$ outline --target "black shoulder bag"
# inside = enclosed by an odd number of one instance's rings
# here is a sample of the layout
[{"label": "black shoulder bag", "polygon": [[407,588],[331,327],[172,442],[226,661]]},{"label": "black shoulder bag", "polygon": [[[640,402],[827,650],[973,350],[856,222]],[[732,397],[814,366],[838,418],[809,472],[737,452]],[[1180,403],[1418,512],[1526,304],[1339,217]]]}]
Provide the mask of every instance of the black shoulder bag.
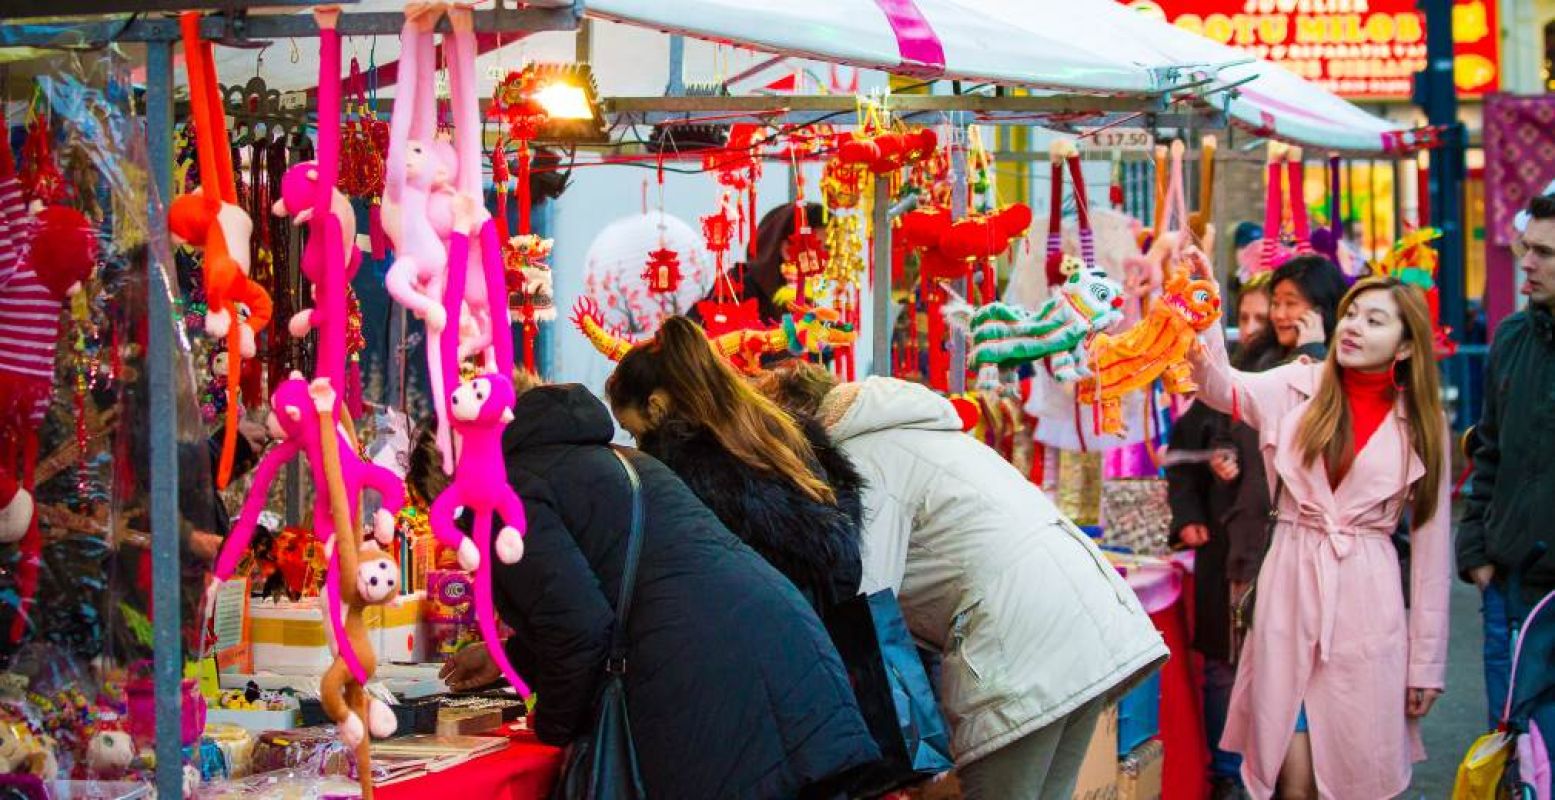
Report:
[{"label": "black shoulder bag", "polygon": [[636,800],[646,797],[629,722],[624,676],[627,668],[627,627],[642,543],[644,511],[639,476],[621,450],[611,449],[626,473],[631,489],[631,513],[626,555],[615,610],[616,618],[605,668],[606,674],[596,707],[595,721],[591,732],[569,745],[563,772],[553,793],[554,800]]},{"label": "black shoulder bag", "polygon": [[[1234,664],[1238,662],[1244,641],[1253,624],[1258,580],[1255,578],[1240,595],[1233,594],[1231,601],[1230,662]],[[1277,476],[1275,490],[1268,515],[1266,543],[1259,564],[1260,573],[1264,562],[1272,545],[1279,518],[1279,505],[1284,488],[1283,479]]]}]

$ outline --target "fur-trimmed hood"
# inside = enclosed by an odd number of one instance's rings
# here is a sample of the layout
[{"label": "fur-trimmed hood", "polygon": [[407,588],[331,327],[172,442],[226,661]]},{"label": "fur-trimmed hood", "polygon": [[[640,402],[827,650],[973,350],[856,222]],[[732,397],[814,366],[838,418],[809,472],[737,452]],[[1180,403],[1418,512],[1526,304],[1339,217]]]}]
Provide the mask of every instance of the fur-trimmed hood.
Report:
[{"label": "fur-trimmed hood", "polygon": [[754,549],[798,587],[823,616],[826,608],[857,593],[861,577],[859,542],[863,481],[847,457],[831,445],[820,425],[808,421],[802,424],[816,456],[816,469],[838,495],[836,505],[813,500],[780,476],[754,470],[727,452],[707,427],[685,420],[671,418],[639,440],[642,449],[671,467],[736,536]]}]

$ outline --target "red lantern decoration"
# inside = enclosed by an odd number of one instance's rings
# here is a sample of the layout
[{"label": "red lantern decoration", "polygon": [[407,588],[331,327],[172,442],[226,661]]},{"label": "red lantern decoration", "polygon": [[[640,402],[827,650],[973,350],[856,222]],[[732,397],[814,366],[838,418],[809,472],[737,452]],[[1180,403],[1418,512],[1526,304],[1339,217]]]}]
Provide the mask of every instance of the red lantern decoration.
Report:
[{"label": "red lantern decoration", "polygon": [[919,264],[920,274],[932,280],[955,280],[967,277],[972,271],[972,262],[965,259],[951,258],[937,248],[927,248],[920,253]]},{"label": "red lantern decoration", "polygon": [[871,171],[877,174],[886,174],[900,170],[906,163],[909,151],[909,145],[902,134],[892,133],[885,133],[875,137],[874,143],[878,156],[870,166]]},{"label": "red lantern decoration", "polygon": [[841,162],[848,165],[869,166],[880,159],[880,150],[873,140],[865,138],[853,138],[839,145],[837,156]]},{"label": "red lantern decoration", "polygon": [[679,256],[676,252],[664,246],[661,241],[660,247],[650,252],[648,260],[642,276],[650,291],[662,294],[673,294],[678,290],[681,279]]},{"label": "red lantern decoration", "polygon": [[930,208],[920,208],[902,215],[898,224],[898,236],[907,247],[914,249],[937,247],[941,239],[950,226],[949,210],[941,207]]},{"label": "red lantern decoration", "polygon": [[906,161],[911,164],[918,164],[932,157],[937,149],[938,142],[936,132],[931,128],[922,128],[915,132],[904,135],[908,148]]}]

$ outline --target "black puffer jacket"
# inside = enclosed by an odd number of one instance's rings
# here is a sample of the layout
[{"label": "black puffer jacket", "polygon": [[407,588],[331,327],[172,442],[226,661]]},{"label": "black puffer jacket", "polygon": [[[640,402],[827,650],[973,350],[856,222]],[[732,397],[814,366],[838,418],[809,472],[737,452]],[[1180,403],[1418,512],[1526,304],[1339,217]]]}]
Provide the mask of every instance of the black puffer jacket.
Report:
[{"label": "black puffer jacket", "polygon": [[812,500],[779,476],[756,471],[730,454],[707,428],[681,419],[669,419],[640,440],[641,447],[675,471],[731,531],[792,581],[823,617],[838,601],[857,595],[862,577],[859,533],[862,514],[862,479],[846,456],[834,448],[819,425],[809,420],[801,423],[819,462],[815,466],[837,495],[836,505]]},{"label": "black puffer jacket", "polygon": [[[818,618],[787,580],[732,535],[671,471],[647,455],[628,451],[642,482],[646,524],[628,633],[627,699],[647,793],[652,798],[792,798],[818,782],[878,758],[838,656]],[[627,540],[631,494],[624,472],[608,446],[614,431],[605,407],[580,385],[537,388],[521,396],[504,440],[510,481],[524,501],[528,524],[525,558],[510,567],[494,561],[497,610],[515,632],[506,645],[513,663],[538,694],[534,728],[544,741],[561,745],[587,732],[604,668]]]}]

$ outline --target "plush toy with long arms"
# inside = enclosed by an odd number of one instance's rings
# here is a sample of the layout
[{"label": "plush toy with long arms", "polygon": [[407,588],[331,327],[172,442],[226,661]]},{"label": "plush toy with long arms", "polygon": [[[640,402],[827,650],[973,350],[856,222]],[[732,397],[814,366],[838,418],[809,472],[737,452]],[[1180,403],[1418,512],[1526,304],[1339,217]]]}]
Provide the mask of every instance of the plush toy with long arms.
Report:
[{"label": "plush toy with long arms", "polygon": [[[511,378],[513,363],[511,336],[505,313],[494,319],[493,348],[497,368],[458,384],[457,335],[452,325],[440,339],[447,385],[457,385],[448,396],[448,410],[459,447],[458,462],[451,482],[434,501],[429,514],[432,533],[443,546],[458,549],[462,566],[475,572],[475,601],[478,626],[496,665],[521,695],[529,692],[503,650],[496,625],[492,588],[492,566],[485,558],[493,551],[504,564],[516,563],[522,556],[525,519],[522,503],[508,481],[502,447],[502,432],[512,419],[515,393]],[[487,218],[482,228],[488,257],[498,256],[484,271],[489,289],[504,285],[494,224]],[[465,209],[451,241],[450,255],[456,259],[468,256],[467,234],[475,214]],[[466,272],[452,269],[444,303],[450,315],[457,313]],[[473,564],[469,544],[455,525],[456,510],[462,508],[473,513]],[[492,542],[493,512],[501,516],[504,526]],[[464,196],[460,204],[472,208],[476,201]]]},{"label": "plush toy with long arms", "polygon": [[[202,181],[198,191],[175,198],[169,209],[169,226],[174,238],[204,251],[203,276],[207,302],[206,333],[214,337],[226,337],[230,374],[238,375],[242,358],[255,356],[257,334],[268,326],[274,311],[270,296],[258,283],[249,279],[249,246],[253,228],[252,221],[236,202],[236,191],[223,108],[215,75],[213,47],[199,36],[201,14],[189,11],[180,17],[191,97],[191,109]],[[235,454],[240,408],[238,401],[240,381],[230,380],[227,386],[227,415],[216,484],[223,489],[229,481]]]},{"label": "plush toy with long arms", "polygon": [[447,467],[451,462],[441,348],[435,344],[451,317],[442,304],[449,265],[446,243],[452,226],[452,204],[458,168],[457,152],[447,142],[435,141],[435,97],[433,93],[434,46],[433,29],[446,6],[413,4],[406,7],[406,22],[401,35],[401,96],[395,100],[399,111],[391,119],[382,208],[383,225],[395,248],[395,259],[386,276],[386,289],[396,301],[425,321],[428,333],[427,354],[429,380],[437,422],[437,441]]},{"label": "plush toy with long arms", "polygon": [[19,541],[20,556],[16,568],[17,611],[10,634],[13,645],[25,634],[38,583],[42,541],[32,502],[38,446],[37,433],[54,392],[54,356],[60,334],[59,321],[64,302],[90,278],[96,265],[97,228],[76,209],[51,205],[30,216],[7,144],[0,141],[0,342],[0,441],[0,494],[0,510],[6,541]]},{"label": "plush toy with long arms", "polygon": [[[483,133],[475,80],[475,59],[477,54],[472,6],[458,4],[449,10],[452,34],[445,39],[455,126],[455,149],[458,163],[457,188],[462,195],[473,198],[483,197],[481,146]],[[494,369],[492,308],[485,275],[486,242],[484,234],[472,243],[466,263],[462,265],[452,259],[447,263],[450,271],[462,268],[467,272],[464,292],[460,331],[460,357],[470,354],[482,354],[485,369]],[[487,216],[482,206],[481,217]]]},{"label": "plush toy with long arms", "polygon": [[339,78],[341,63],[341,38],[336,26],[340,12],[337,7],[320,7],[313,12],[320,28],[320,47],[317,160],[295,164],[285,173],[273,211],[277,216],[290,216],[295,225],[309,224],[309,239],[299,265],[313,286],[315,308],[299,311],[288,323],[289,332],[299,339],[316,327],[319,332],[316,360],[318,377],[330,378],[332,385],[345,385],[347,317],[346,287],[359,269],[361,254],[355,243],[356,216],[348,198],[336,186],[339,174],[341,89]]},{"label": "plush toy with long arms", "polygon": [[1061,382],[1069,382],[1091,375],[1085,363],[1084,344],[1088,338],[1109,328],[1122,319],[1124,288],[1099,268],[1088,267],[1071,257],[1065,259],[1064,269],[1069,276],[1056,293],[1034,311],[1000,302],[981,306],[972,315],[970,327],[973,341],[972,364],[980,366],[993,365],[1005,370],[1048,357],[1055,378]]},{"label": "plush toy with long arms", "polygon": [[[340,567],[331,578],[343,602],[345,639],[341,642],[335,659],[320,680],[320,701],[327,715],[336,722],[343,742],[355,749],[363,800],[371,800],[373,787],[367,732],[381,738],[394,734],[397,724],[393,711],[381,701],[367,696],[365,686],[376,670],[376,656],[368,639],[363,614],[365,606],[387,603],[399,594],[398,567],[372,543],[364,543],[350,509],[353,493],[347,489],[338,450],[325,448],[323,469],[327,482],[322,489],[329,498],[329,516],[341,535],[336,549]],[[338,427],[335,414],[340,402],[327,380],[319,379],[309,386],[317,423],[316,437],[329,438]],[[361,672],[356,671],[346,660],[347,652],[359,654]]]},{"label": "plush toy with long arms", "polygon": [[[329,554],[329,573],[339,570],[339,530],[331,518],[328,494],[317,489],[326,485],[328,477],[324,471],[327,450],[335,450],[334,459],[342,465],[342,479],[348,491],[350,517],[356,518],[360,493],[365,488],[379,493],[383,505],[374,517],[374,536],[385,545],[394,535],[394,516],[404,506],[404,485],[393,472],[361,459],[348,435],[338,427],[334,427],[333,447],[327,447],[317,432],[315,404],[307,381],[297,372],[281,383],[272,394],[269,426],[278,443],[262,457],[255,471],[253,483],[236,523],[217,558],[213,573],[221,581],[231,578],[251,540],[271,486],[284,465],[300,455],[307,457],[315,487],[313,514],[315,536]],[[334,582],[326,580],[326,599],[336,643],[350,643],[343,630],[339,612],[341,601]],[[343,651],[343,656],[358,675],[355,655]]]}]

